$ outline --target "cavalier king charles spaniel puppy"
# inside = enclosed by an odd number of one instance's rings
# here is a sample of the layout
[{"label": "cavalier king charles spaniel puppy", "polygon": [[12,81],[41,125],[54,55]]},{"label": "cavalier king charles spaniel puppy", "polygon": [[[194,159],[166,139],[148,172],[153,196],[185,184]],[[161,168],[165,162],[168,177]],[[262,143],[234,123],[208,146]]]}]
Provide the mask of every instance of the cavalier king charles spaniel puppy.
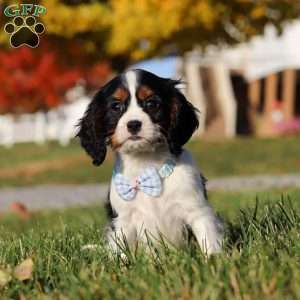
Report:
[{"label": "cavalier king charles spaniel puppy", "polygon": [[195,108],[186,99],[177,87],[180,82],[174,80],[162,78],[144,70],[130,70],[111,80],[97,92],[80,122],[78,135],[82,146],[91,157],[94,165],[99,166],[104,161],[109,145],[115,154],[115,161],[107,206],[108,212],[111,219],[111,223],[108,235],[109,246],[116,252],[119,248],[118,240],[126,238],[128,245],[133,245],[138,241],[147,243],[149,236],[154,240],[164,238],[175,246],[180,246],[184,242],[187,232],[191,231],[195,237],[202,251],[207,255],[221,251],[223,225],[213,211],[207,200],[205,185],[205,180],[188,151],[183,149],[183,145],[188,141],[198,126],[198,121]]}]

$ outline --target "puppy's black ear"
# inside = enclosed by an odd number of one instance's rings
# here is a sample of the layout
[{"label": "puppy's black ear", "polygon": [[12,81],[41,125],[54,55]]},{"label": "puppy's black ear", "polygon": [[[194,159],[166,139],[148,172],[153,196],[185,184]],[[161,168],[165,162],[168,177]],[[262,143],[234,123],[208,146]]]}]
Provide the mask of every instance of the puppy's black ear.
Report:
[{"label": "puppy's black ear", "polygon": [[105,117],[106,111],[105,104],[105,100],[100,90],[94,97],[87,109],[83,117],[78,124],[79,128],[77,135],[80,139],[81,145],[85,150],[89,154],[93,160],[93,165],[99,166],[104,160],[106,155],[107,149],[106,145],[107,129]]},{"label": "puppy's black ear", "polygon": [[182,147],[191,137],[194,132],[199,126],[199,122],[197,116],[197,110],[185,97],[175,86],[180,83],[177,81],[171,81],[172,89],[171,112],[171,127],[169,133],[169,141],[170,151],[175,155],[179,155],[182,151]]}]

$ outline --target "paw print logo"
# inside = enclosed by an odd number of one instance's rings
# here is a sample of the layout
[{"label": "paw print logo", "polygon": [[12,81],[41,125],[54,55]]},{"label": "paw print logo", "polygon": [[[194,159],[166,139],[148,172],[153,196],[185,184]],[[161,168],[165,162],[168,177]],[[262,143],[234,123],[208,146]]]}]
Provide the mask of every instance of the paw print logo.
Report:
[{"label": "paw print logo", "polygon": [[5,25],[4,29],[6,33],[10,34],[10,43],[12,47],[16,48],[21,46],[26,45],[32,48],[38,47],[40,39],[39,35],[45,31],[45,26],[41,23],[36,21],[35,17],[31,16],[25,17],[18,16],[13,19],[13,21]]}]

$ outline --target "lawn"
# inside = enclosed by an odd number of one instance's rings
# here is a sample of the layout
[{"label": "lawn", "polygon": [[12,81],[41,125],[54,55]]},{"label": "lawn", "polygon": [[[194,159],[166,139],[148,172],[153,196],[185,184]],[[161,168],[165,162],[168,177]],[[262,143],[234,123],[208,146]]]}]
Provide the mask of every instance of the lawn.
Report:
[{"label": "lawn", "polygon": [[[229,192],[209,192],[209,199],[226,224],[226,239],[223,253],[206,260],[193,240],[185,249],[174,249],[163,247],[153,250],[152,255],[147,256],[140,252],[133,253],[127,250],[127,260],[116,257],[110,257],[104,246],[103,234],[106,221],[105,214],[102,207],[73,208],[61,211],[44,211],[32,213],[29,219],[25,221],[13,215],[0,215],[0,300],[13,299],[63,300],[92,299],[214,299],[300,299],[300,190],[287,189],[259,192],[251,191]],[[38,146],[30,144],[18,145],[8,150],[0,147],[0,187],[52,183],[99,183],[107,180],[111,177],[112,157],[111,152],[104,165],[98,168],[92,166],[90,161],[76,141],[67,147],[61,147],[55,143]],[[203,172],[209,179],[222,176],[296,173],[300,166],[300,136],[280,139],[237,139],[229,141],[210,142],[206,141],[192,141],[187,146],[192,152]],[[92,250],[81,250],[85,244],[99,244],[100,248]]]},{"label": "lawn", "polygon": [[[72,144],[66,147],[61,147],[55,143],[50,143],[40,146],[29,144],[18,145],[10,149],[5,149],[0,146],[0,186],[16,186],[49,183],[97,183],[106,181],[111,177],[112,157],[110,153],[105,163],[99,168],[93,166],[91,162],[79,145],[75,140]],[[227,141],[212,142],[199,140],[190,142],[187,146],[193,153],[199,165],[208,179],[223,176],[262,174],[275,174],[294,173],[298,171],[300,167],[300,157],[299,153],[300,145],[300,136],[295,136],[277,139],[238,139]]]},{"label": "lawn", "polygon": [[[205,260],[198,248],[193,242],[183,249],[160,248],[150,256],[146,256],[139,252],[135,253],[128,252],[128,260],[123,260],[119,257],[110,258],[103,245],[102,235],[105,222],[105,215],[101,207],[75,208],[62,211],[51,211],[34,213],[28,221],[22,221],[13,216],[3,216],[0,220],[0,286],[1,299],[56,299],[60,300],[75,299],[188,299],[300,299],[300,293],[300,190],[292,190],[281,195],[279,191],[225,193],[216,192],[209,195],[214,207],[223,218],[227,226],[226,239],[223,253]],[[33,262],[33,274],[19,280],[12,276],[7,280],[10,270],[29,257]],[[102,246],[95,250],[81,250],[85,244],[98,244]]]}]

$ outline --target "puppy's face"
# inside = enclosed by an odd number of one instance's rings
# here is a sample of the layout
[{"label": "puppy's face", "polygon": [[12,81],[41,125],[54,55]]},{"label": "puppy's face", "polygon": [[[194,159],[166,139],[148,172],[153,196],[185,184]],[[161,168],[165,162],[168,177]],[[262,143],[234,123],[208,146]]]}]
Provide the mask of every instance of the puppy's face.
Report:
[{"label": "puppy's face", "polygon": [[163,144],[168,145],[171,152],[176,155],[180,154],[182,145],[187,142],[198,125],[198,121],[196,116],[194,107],[189,103],[176,87],[177,82],[167,79],[161,78],[151,73],[141,70],[131,70],[115,78],[102,88],[96,95],[90,104],[87,111],[80,123],[80,129],[78,135],[80,137],[82,145],[93,159],[94,164],[99,165],[104,160],[106,152],[106,145],[110,145],[116,151],[131,153],[154,151],[158,146]]},{"label": "puppy's face", "polygon": [[141,72],[130,71],[121,77],[121,82],[109,99],[109,115],[116,117],[117,122],[113,126],[112,131],[114,132],[111,137],[111,145],[113,149],[125,152],[142,152],[153,151],[160,144],[167,143],[166,131],[170,120],[170,101],[166,101],[167,97],[163,88],[162,82],[149,74]]}]

